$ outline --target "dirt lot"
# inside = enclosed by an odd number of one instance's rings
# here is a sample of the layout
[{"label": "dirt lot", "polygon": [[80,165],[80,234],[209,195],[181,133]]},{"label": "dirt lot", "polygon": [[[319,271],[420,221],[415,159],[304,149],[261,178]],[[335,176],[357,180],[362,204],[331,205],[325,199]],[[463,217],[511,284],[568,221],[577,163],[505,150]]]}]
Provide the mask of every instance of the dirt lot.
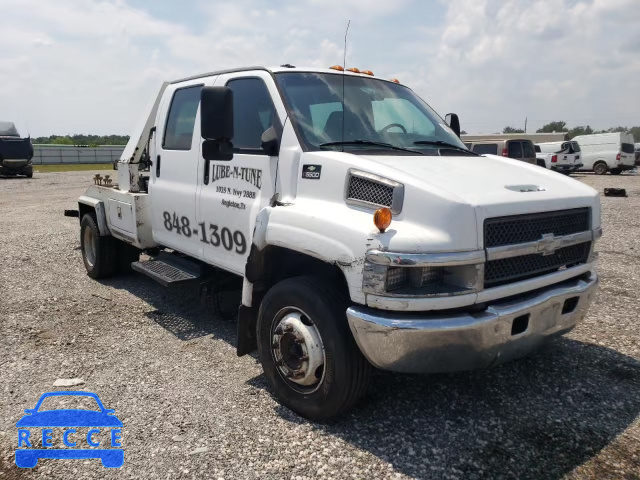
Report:
[{"label": "dirt lot", "polygon": [[[87,277],[80,257],[78,220],[61,216],[90,182],[93,172],[39,173],[32,179],[0,179],[0,479],[5,478],[328,478],[547,478],[640,479],[640,215],[640,176],[581,175],[576,178],[602,191],[605,186],[627,187],[629,198],[602,198],[604,236],[598,246],[601,290],[586,320],[575,331],[533,356],[489,370],[458,374],[421,376],[376,374],[367,399],[352,413],[331,424],[312,424],[278,405],[272,397],[255,356],[235,357],[235,323],[212,318],[199,304],[196,293],[168,290],[137,274],[98,283]],[[13,458],[17,441],[16,420],[45,392],[53,390],[56,378],[83,378],[80,388],[98,393],[108,409],[112,407],[123,422],[124,467],[120,470],[104,469],[98,460],[42,460],[34,470],[16,469]]]}]

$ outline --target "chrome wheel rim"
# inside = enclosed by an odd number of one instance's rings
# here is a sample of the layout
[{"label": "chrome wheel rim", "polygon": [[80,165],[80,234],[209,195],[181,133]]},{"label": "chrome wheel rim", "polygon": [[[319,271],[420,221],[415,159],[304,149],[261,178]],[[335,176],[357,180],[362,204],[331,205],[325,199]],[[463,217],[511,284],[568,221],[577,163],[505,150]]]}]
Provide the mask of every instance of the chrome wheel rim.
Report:
[{"label": "chrome wheel rim", "polygon": [[277,313],[272,323],[271,336],[271,354],[279,374],[292,389],[302,393],[311,393],[317,390],[324,380],[326,357],[321,336],[311,317],[301,310],[294,307],[286,307]]},{"label": "chrome wheel rim", "polygon": [[83,238],[83,246],[85,259],[88,265],[92,268],[95,264],[96,258],[96,236],[92,228],[88,227],[84,229]]}]

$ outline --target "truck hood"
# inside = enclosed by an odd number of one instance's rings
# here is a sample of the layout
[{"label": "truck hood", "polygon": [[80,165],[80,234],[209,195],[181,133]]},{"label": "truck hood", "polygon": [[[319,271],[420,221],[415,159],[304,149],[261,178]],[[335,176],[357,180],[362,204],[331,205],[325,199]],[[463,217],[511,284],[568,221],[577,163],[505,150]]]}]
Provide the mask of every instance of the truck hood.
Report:
[{"label": "truck hood", "polygon": [[[390,156],[367,156],[368,160],[391,168],[401,175],[401,181],[396,174],[394,179],[439,193],[455,201],[462,202],[475,207],[494,207],[493,213],[500,215],[506,214],[529,213],[533,211],[540,211],[540,207],[546,210],[560,209],[590,206],[597,201],[597,192],[590,187],[568,176],[520,161],[493,155],[479,157],[463,156],[426,156],[422,157]],[[499,212],[494,209],[500,206]]]},{"label": "truck hood", "polygon": [[[592,228],[600,227],[600,206],[598,192],[577,180],[538,166],[499,156],[421,156],[354,154],[343,152],[309,152],[302,155],[301,163],[317,165],[323,169],[320,181],[303,180],[300,184],[298,202],[308,199],[323,202],[340,199],[335,205],[342,204],[345,193],[345,180],[353,170],[377,175],[404,184],[404,196],[401,212],[394,215],[391,227],[384,233],[373,232],[379,247],[390,251],[414,252],[468,251],[483,248],[484,220],[497,217],[588,207],[592,210]],[[354,227],[362,228],[371,224],[370,210],[354,206],[351,222]],[[356,210],[363,213],[362,226],[358,225]]]}]

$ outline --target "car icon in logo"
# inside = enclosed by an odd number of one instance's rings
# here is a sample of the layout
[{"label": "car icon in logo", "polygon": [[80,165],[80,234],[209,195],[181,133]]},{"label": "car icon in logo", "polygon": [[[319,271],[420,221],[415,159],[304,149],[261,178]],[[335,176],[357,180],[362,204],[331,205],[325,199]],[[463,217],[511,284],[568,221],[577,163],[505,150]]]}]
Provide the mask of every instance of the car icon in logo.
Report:
[{"label": "car icon in logo", "polygon": [[[86,435],[87,446],[98,447],[106,443],[113,447],[121,447],[121,429],[124,425],[114,414],[114,410],[105,408],[96,393],[80,391],[57,391],[43,394],[33,409],[25,409],[25,415],[15,424],[18,429],[18,448],[15,452],[15,463],[20,468],[34,468],[39,459],[85,459],[100,458],[104,467],[117,468],[124,464],[124,452],[122,448],[74,448],[84,436],[74,428],[90,428]],[[78,409],[59,409],[38,411],[46,398],[60,396],[88,397],[94,399],[100,410]],[[62,439],[65,446],[70,448],[53,448],[53,428],[64,428]],[[30,448],[37,443],[37,429],[41,430],[42,448]],[[109,431],[108,437],[105,438],[105,431]]]}]

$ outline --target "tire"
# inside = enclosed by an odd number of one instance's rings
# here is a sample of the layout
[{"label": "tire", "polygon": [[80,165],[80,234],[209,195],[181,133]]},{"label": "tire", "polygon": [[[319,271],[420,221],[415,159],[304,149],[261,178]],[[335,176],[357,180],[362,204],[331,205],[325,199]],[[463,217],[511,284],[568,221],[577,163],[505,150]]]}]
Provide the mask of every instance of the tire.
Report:
[{"label": "tire", "polygon": [[117,247],[116,240],[110,236],[100,236],[95,216],[94,214],[85,214],[82,219],[81,224],[81,246],[83,261],[88,275],[92,278],[97,279],[109,277],[114,274],[118,267],[117,258]]},{"label": "tire", "polygon": [[593,170],[595,174],[600,175],[604,175],[608,171],[608,167],[606,163],[601,161],[602,162],[598,162],[593,166]]},{"label": "tire", "polygon": [[138,261],[140,257],[140,250],[132,245],[122,241],[116,240],[117,244],[117,253],[118,271],[121,273],[128,273],[132,272],[131,263]]},{"label": "tire", "polygon": [[614,168],[610,170],[610,173],[613,175],[620,175],[622,172],[622,170],[617,168]]},{"label": "tire", "polygon": [[30,166],[23,171],[24,175],[28,178],[32,178],[33,176],[33,168],[34,167]]},{"label": "tire", "polygon": [[[257,332],[259,357],[267,379],[281,403],[300,415],[311,420],[324,420],[338,415],[350,409],[366,392],[372,367],[360,352],[349,329],[345,313],[350,301],[328,280],[312,276],[301,276],[280,281],[268,291],[261,303],[258,315]],[[294,338],[302,338],[299,334],[315,331],[319,336],[313,341],[296,342]],[[316,365],[319,351],[324,366],[313,369],[310,365]],[[290,333],[285,329],[292,324],[299,325]],[[299,370],[289,368],[291,364],[303,365]],[[304,378],[294,379],[302,371],[306,372]],[[280,336],[277,326],[285,326]],[[302,385],[297,382],[315,382],[317,383]],[[310,359],[304,361],[305,353]],[[293,372],[294,377],[286,377]]]}]

